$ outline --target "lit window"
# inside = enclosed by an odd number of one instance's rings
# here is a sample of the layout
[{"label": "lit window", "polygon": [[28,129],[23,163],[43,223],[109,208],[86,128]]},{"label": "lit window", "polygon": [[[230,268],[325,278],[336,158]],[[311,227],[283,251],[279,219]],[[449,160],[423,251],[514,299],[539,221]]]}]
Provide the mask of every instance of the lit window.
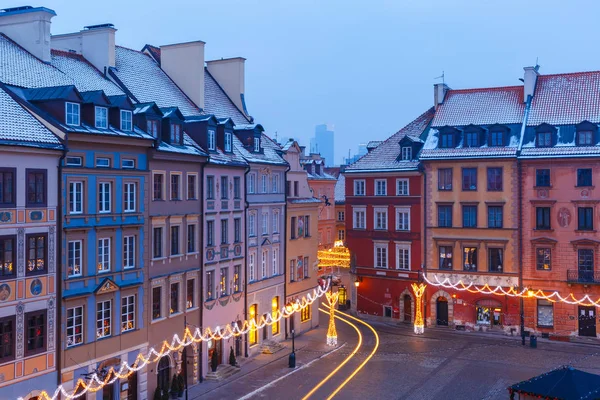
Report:
[{"label": "lit window", "polygon": [[67,341],[66,343],[67,347],[70,347],[83,343],[83,306],[76,307],[67,309],[67,324],[66,331]]},{"label": "lit window", "polygon": [[121,323],[121,331],[124,332],[130,331],[135,329],[135,294],[130,296],[126,296],[122,298]]},{"label": "lit window", "polygon": [[553,302],[543,299],[537,299],[537,325],[541,327],[553,327],[553,321],[554,323],[553,314]]},{"label": "lit window", "polygon": [[67,277],[76,277],[82,275],[82,241],[69,241],[68,243],[67,260],[68,262]]},{"label": "lit window", "polygon": [[98,240],[98,250],[97,248],[98,259],[97,272],[105,272],[110,271],[111,267],[110,242],[110,238],[102,238]]},{"label": "lit window", "polygon": [[97,338],[102,338],[107,337],[111,335],[111,300],[108,300],[97,303]]}]

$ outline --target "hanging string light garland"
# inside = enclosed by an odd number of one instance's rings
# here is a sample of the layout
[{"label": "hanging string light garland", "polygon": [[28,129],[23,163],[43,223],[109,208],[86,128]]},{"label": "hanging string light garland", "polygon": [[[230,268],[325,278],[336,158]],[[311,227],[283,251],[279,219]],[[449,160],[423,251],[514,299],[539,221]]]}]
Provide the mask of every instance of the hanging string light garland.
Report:
[{"label": "hanging string light garland", "polygon": [[350,268],[350,262],[351,260],[350,253],[347,247],[344,246],[343,241],[337,241],[334,243],[334,247],[324,250],[318,250],[318,264],[319,268],[338,267],[346,268]]},{"label": "hanging string light garland", "polygon": [[[120,379],[126,379],[131,375],[150,364],[158,362],[161,358],[195,343],[207,342],[213,340],[225,340],[245,334],[279,322],[283,318],[288,318],[295,313],[300,312],[328,292],[331,281],[326,279],[324,286],[319,286],[300,300],[299,298],[292,307],[286,306],[275,312],[262,317],[258,323],[253,319],[243,322],[242,327],[237,324],[232,325],[228,324],[223,328],[218,326],[213,330],[206,328],[203,333],[200,328],[196,328],[193,333],[189,328],[185,329],[182,340],[176,333],[170,342],[164,341],[158,351],[152,346],[146,356],[140,352],[131,366],[124,361],[118,369],[110,367],[103,379],[95,372],[85,381],[81,378],[76,381],[75,388],[71,393],[61,385],[57,388],[52,396],[43,390],[37,397],[42,400],[56,400],[60,398],[68,400],[79,398],[89,392],[94,393]],[[22,396],[17,400],[25,400]]]}]

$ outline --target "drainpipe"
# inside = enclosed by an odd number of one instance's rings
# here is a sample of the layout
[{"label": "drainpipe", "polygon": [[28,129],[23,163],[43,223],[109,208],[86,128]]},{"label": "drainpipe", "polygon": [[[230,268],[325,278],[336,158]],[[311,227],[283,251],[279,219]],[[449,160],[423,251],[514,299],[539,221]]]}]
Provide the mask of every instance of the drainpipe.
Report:
[{"label": "drainpipe", "polygon": [[[422,222],[423,230],[423,261],[422,268],[420,273],[424,275],[427,269],[427,207],[427,185],[426,180],[427,176],[426,173],[425,168],[421,166],[420,169],[422,173],[423,185],[422,184],[423,208],[423,224]],[[423,318],[426,326],[426,309],[427,301],[423,300]],[[424,299],[428,298],[425,294]]]},{"label": "drainpipe", "polygon": [[[203,288],[204,266],[204,249],[202,245],[199,250],[200,262],[200,270],[199,285],[200,289],[199,298],[199,313],[200,329],[202,332],[203,326],[203,316],[204,292]],[[205,167],[209,160],[208,158],[207,161],[200,164],[200,179],[201,185],[198,189],[200,194],[200,206],[199,229],[202,233],[202,239],[204,238],[204,196],[201,195],[204,193],[204,173]],[[199,348],[199,356],[200,360],[199,365],[199,383],[203,382],[203,342],[201,342]],[[203,239],[201,244],[205,243]]]},{"label": "drainpipe", "polygon": [[[283,218],[284,222],[283,237],[283,244],[284,242],[283,250],[284,280],[284,302],[283,300],[284,307],[287,303],[287,240],[287,199],[288,195],[287,190],[287,175],[291,168],[288,162],[287,168],[284,173],[284,179],[283,183],[284,187],[285,200]],[[285,318],[285,338],[288,339],[288,319],[290,318]],[[292,315],[291,318],[295,318]]]},{"label": "drainpipe", "polygon": [[58,326],[58,329],[55,328],[55,337],[56,361],[55,366],[57,370],[57,384],[59,387],[62,383],[61,370],[62,336],[62,282],[63,284],[62,275],[62,243],[63,235],[62,228],[63,222],[62,179],[63,161],[66,157],[68,150],[66,145],[58,162],[57,193],[57,209],[56,211],[57,217],[56,236],[57,234],[56,245],[57,250],[56,259],[56,266],[55,270],[56,276],[61,277],[57,280],[57,287],[56,291],[57,295],[56,302],[56,322],[55,327]]},{"label": "drainpipe", "polygon": [[[244,280],[244,321],[248,320],[247,288],[248,286],[247,265],[248,249],[248,239],[245,242],[245,257]],[[250,171],[250,166],[249,164],[245,167],[244,178],[244,226],[246,226],[247,209],[249,208],[249,204],[247,200],[247,176]],[[246,333],[246,338],[244,348],[246,358],[250,357],[249,356],[248,349],[249,349],[248,342],[248,333]]]}]

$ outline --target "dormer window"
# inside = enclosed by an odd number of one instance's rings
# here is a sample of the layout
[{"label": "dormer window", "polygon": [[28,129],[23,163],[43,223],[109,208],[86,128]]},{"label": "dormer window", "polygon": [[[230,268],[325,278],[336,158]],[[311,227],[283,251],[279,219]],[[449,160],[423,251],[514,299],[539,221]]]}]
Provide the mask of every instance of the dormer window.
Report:
[{"label": "dormer window", "polygon": [[412,148],[410,147],[402,147],[401,150],[401,156],[402,160],[412,160]]},{"label": "dormer window", "polygon": [[121,121],[121,130],[126,131],[132,131],[133,127],[132,126],[132,112],[127,110],[122,110],[120,111]]},{"label": "dormer window", "polygon": [[213,130],[209,130],[208,133],[208,149],[213,151],[216,150],[215,137],[215,131]]},{"label": "dormer window", "polygon": [[254,152],[260,152],[260,137],[255,137],[254,142]]},{"label": "dormer window", "polygon": [[538,132],[537,135],[537,147],[551,147],[552,145],[552,133],[550,132]]},{"label": "dormer window", "polygon": [[478,139],[479,133],[475,132],[465,132],[465,138],[464,147],[478,147],[479,145],[479,141]]},{"label": "dormer window", "polygon": [[95,107],[95,127],[98,128],[104,129],[108,128],[108,109],[104,107]]},{"label": "dormer window", "polygon": [[504,132],[500,131],[494,131],[490,132],[490,146],[493,147],[499,147],[504,146]]},{"label": "dormer window", "polygon": [[171,123],[170,126],[170,140],[172,144],[180,144],[181,142],[181,124]]},{"label": "dormer window", "polygon": [[225,145],[224,143],[225,148],[225,152],[231,152],[232,150],[232,134],[229,132],[225,132]]},{"label": "dormer window", "polygon": [[80,105],[76,103],[72,103],[68,102],[66,104],[66,116],[65,121],[67,125],[78,126],[80,125]]},{"label": "dormer window", "polygon": [[157,138],[158,138],[158,121],[154,120],[147,120],[147,133],[151,135],[152,137]]},{"label": "dormer window", "polygon": [[594,136],[592,131],[578,131],[577,134],[577,145],[580,146],[589,146],[593,145],[593,136]]},{"label": "dormer window", "polygon": [[450,133],[442,133],[440,134],[440,138],[439,147],[442,148],[453,148],[454,146],[454,134]]}]

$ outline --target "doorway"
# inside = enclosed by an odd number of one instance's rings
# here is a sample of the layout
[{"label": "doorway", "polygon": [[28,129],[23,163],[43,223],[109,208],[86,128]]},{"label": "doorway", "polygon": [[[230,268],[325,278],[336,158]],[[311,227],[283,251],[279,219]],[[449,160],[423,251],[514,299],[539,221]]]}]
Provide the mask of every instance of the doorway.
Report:
[{"label": "doorway", "polygon": [[384,316],[387,318],[391,318],[392,316],[392,307],[390,306],[384,306]]},{"label": "doorway", "polygon": [[[268,339],[268,326],[269,325],[265,324],[262,330],[262,340],[265,341]],[[266,314],[263,315],[263,320],[266,321],[267,321],[268,315]]]},{"label": "doorway", "polygon": [[411,299],[410,295],[406,294],[403,299],[404,305],[404,322],[412,322],[411,300]]},{"label": "doorway", "polygon": [[596,315],[594,306],[579,306],[578,321],[579,319],[579,336],[592,337],[596,337]]},{"label": "doorway", "polygon": [[[115,390],[116,388],[119,384],[119,379],[116,380],[116,381],[109,385],[104,386],[102,390],[102,400],[117,400],[117,398],[115,395]],[[114,374],[112,372],[107,378],[108,381],[114,378]]]},{"label": "doorway", "polygon": [[169,383],[170,375],[170,361],[168,356],[163,356],[160,360],[157,369],[157,388],[161,388],[164,392],[168,392],[170,388]]},{"label": "doorway", "polygon": [[448,300],[444,297],[438,297],[436,304],[436,324],[439,326],[448,326]]},{"label": "doorway", "polygon": [[127,400],[137,400],[137,394],[138,390],[137,386],[137,372],[133,372],[128,378],[127,383],[128,381]]}]

